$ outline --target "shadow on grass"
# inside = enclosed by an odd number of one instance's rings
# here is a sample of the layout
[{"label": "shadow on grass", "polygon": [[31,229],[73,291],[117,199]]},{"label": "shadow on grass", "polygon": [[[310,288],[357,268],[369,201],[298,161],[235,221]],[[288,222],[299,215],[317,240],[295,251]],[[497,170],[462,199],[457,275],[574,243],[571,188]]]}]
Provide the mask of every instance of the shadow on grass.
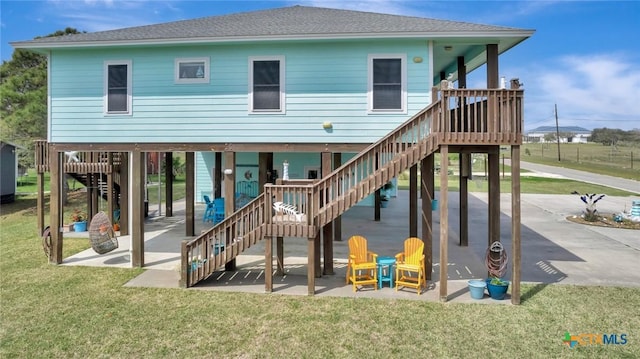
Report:
[{"label": "shadow on grass", "polygon": [[522,289],[526,289],[521,294],[521,303],[525,303],[539,293],[550,284],[547,283],[540,283],[532,285],[528,285]]},{"label": "shadow on grass", "polygon": [[[15,197],[15,201],[11,203],[3,204],[1,208],[0,213],[3,217],[23,212],[25,212],[21,215],[30,216],[35,216],[37,208],[37,194],[25,194],[17,193]],[[69,191],[67,194],[67,201],[64,203],[65,211],[77,207],[81,208],[86,206],[86,192],[76,191]],[[46,214],[44,215],[48,216],[50,205],[50,197],[47,192],[44,196],[44,207]]]},{"label": "shadow on grass", "polygon": [[2,204],[2,208],[1,210],[2,216],[6,216],[18,213],[18,212],[27,211],[27,213],[31,212],[32,210],[35,211],[37,203],[37,197],[33,195],[28,195],[16,194],[14,202],[5,204]]}]

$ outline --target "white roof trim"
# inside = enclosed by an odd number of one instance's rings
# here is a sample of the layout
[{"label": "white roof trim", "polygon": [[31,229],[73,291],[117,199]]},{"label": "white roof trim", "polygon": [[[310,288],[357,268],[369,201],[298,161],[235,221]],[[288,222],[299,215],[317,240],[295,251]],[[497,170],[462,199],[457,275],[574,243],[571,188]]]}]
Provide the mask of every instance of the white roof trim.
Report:
[{"label": "white roof trim", "polygon": [[54,43],[48,42],[39,43],[32,40],[15,42],[10,43],[14,48],[33,49],[44,49],[90,47],[119,46],[152,45],[165,45],[188,44],[241,42],[264,41],[316,40],[366,39],[391,39],[400,38],[404,39],[417,38],[427,38],[431,39],[454,38],[513,38],[530,37],[535,31],[531,30],[509,30],[502,31],[472,32],[457,31],[449,32],[431,32],[417,33],[413,32],[356,34],[351,33],[324,35],[303,34],[299,35],[273,36],[240,36],[218,37],[150,39],[134,40],[88,41],[58,42]]}]

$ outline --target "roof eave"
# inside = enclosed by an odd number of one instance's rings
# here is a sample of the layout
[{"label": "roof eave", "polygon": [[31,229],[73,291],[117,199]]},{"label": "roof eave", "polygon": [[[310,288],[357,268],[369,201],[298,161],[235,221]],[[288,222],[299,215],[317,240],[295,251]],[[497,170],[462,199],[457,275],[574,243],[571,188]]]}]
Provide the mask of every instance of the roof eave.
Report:
[{"label": "roof eave", "polygon": [[[467,67],[467,72],[470,72],[478,68],[483,65],[486,61],[486,56],[483,51],[483,53],[468,61],[466,65]],[[520,38],[518,41],[515,41],[502,48],[499,48],[499,54],[501,54],[516,46],[525,40],[533,34],[533,31],[529,36]]]},{"label": "roof eave", "polygon": [[21,41],[9,43],[16,49],[32,49],[30,50],[87,47],[131,46],[192,44],[269,41],[314,40],[338,40],[361,39],[392,39],[425,38],[432,39],[455,38],[521,38],[516,44],[531,36],[534,31],[530,30],[507,29],[503,31],[469,32],[456,31],[452,32],[427,32],[377,33],[357,34],[349,33],[328,35],[324,34],[281,35],[247,36],[208,37],[196,38],[171,38],[155,39],[90,41],[56,42]]}]

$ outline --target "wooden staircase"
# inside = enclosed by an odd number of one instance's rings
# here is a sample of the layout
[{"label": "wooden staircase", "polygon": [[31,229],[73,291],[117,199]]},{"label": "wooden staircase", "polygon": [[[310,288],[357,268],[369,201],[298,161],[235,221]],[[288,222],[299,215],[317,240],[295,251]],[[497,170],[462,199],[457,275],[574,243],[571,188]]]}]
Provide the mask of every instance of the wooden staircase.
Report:
[{"label": "wooden staircase", "polygon": [[[97,188],[100,195],[104,200],[108,200],[108,192],[107,174],[101,173],[103,174],[98,174],[97,181]],[[81,183],[87,188],[95,186],[89,182],[87,174],[83,173],[77,173],[68,173],[72,178]],[[114,187],[113,189],[115,193],[120,193],[120,188],[119,181],[115,180],[114,183]]]},{"label": "wooden staircase", "polygon": [[[522,142],[523,90],[479,90],[455,89],[434,91],[439,96],[431,105],[417,113],[404,123],[321,180],[299,180],[280,185],[265,185],[263,193],[220,223],[194,239],[182,242],[181,259],[181,286],[190,287],[205,279],[264,237],[315,237],[319,229],[329,223],[402,172],[417,164],[425,157],[437,151],[441,145],[456,145],[493,146],[503,144],[518,145]],[[304,216],[298,217],[279,215],[271,209],[274,201],[281,201],[295,207]]]},{"label": "wooden staircase", "polygon": [[[122,162],[122,153],[118,152],[74,152],[72,156],[65,155],[65,161],[62,166],[63,172],[82,184],[87,188],[96,188],[103,199],[108,201],[110,190],[109,175],[112,179],[112,192],[117,204],[121,190],[120,186],[121,180],[121,175],[120,170]],[[42,140],[37,140],[35,143],[35,166],[38,174],[42,174],[50,171],[50,153],[49,142]],[[95,183],[90,183],[92,179]]]}]

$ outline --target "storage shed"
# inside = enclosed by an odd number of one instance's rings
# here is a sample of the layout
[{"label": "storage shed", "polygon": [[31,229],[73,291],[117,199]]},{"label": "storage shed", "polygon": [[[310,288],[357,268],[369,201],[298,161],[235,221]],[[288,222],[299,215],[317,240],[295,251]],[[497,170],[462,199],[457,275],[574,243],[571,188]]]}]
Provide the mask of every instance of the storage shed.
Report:
[{"label": "storage shed", "polygon": [[20,146],[10,143],[2,141],[0,144],[0,203],[4,204],[13,202],[15,198],[16,187],[18,171],[18,161],[16,149],[21,147]]}]

